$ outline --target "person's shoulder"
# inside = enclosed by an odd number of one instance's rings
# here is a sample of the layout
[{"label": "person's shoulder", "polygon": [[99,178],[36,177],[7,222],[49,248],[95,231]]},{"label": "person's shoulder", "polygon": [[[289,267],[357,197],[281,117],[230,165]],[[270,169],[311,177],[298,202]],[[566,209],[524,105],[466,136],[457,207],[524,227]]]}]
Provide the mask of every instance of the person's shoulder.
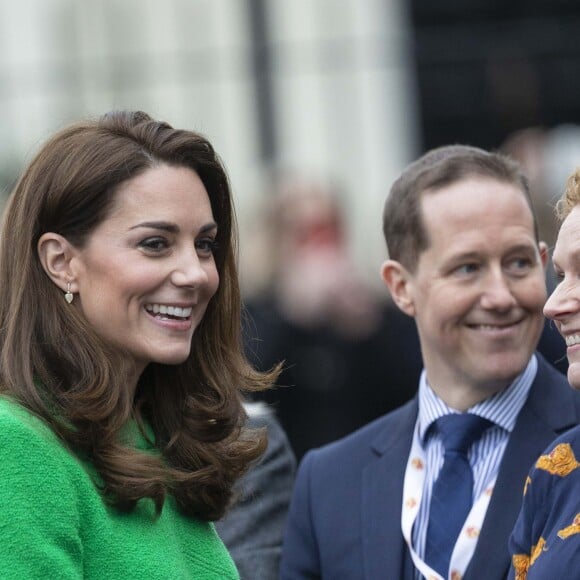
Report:
[{"label": "person's shoulder", "polygon": [[265,403],[260,401],[258,402],[248,402],[244,403],[244,408],[248,417],[247,422],[247,426],[254,429],[264,428],[267,434],[268,442],[267,450],[258,465],[282,458],[284,462],[288,464],[291,474],[294,470],[296,461],[289,441],[285,432],[272,409]]},{"label": "person's shoulder", "polygon": [[564,496],[575,498],[580,480],[580,425],[564,433],[554,440],[541,454],[530,471],[525,488],[525,495],[529,496],[527,501],[537,504],[536,510],[549,511],[548,507],[569,501]]},{"label": "person's shoulder", "polygon": [[[529,481],[540,481],[542,486],[548,482],[550,486],[554,486],[554,482],[565,482],[574,481],[576,486],[580,475],[580,424],[560,435],[547,446],[531,468]],[[563,483],[563,487],[567,484]]]},{"label": "person's shoulder", "polygon": [[568,382],[567,377],[548,361],[546,359],[540,352],[535,352],[535,356],[538,362],[538,369],[535,382],[538,385],[546,389],[557,389],[561,391],[564,386],[566,392],[568,392],[571,398],[580,398],[580,394],[574,392]]},{"label": "person's shoulder", "polygon": [[23,406],[6,395],[0,397],[0,427],[4,441],[8,437],[21,435],[26,435],[33,438],[37,438],[55,440],[55,436],[53,432],[46,423]]},{"label": "person's shoulder", "polygon": [[[332,505],[344,502],[351,502],[361,491],[362,474],[373,465],[390,449],[392,453],[408,454],[412,441],[412,434],[416,419],[416,399],[401,407],[375,420],[343,438],[307,452],[300,462],[295,487],[297,495],[306,494],[315,499],[321,514]],[[395,471],[393,467],[392,477],[400,477]]]},{"label": "person's shoulder", "polygon": [[558,385],[563,384],[568,384],[568,381],[565,375],[550,362],[546,358],[541,352],[537,351],[534,354],[538,362],[538,370],[536,378],[541,378],[544,382],[549,379],[549,380]]},{"label": "person's shoulder", "polygon": [[[542,457],[549,456],[555,457],[579,468],[580,466],[580,438],[580,425],[578,425],[565,432],[557,437],[546,449],[542,455]],[[564,455],[557,457],[558,452],[562,452]]]},{"label": "person's shoulder", "polygon": [[[541,416],[551,416],[563,422],[563,426],[572,427],[580,422],[580,392],[571,387],[566,376],[554,367],[539,353],[535,353],[538,361],[538,370],[529,395],[527,403]],[[557,431],[562,431],[561,426]]]},{"label": "person's shoulder", "polygon": [[2,444],[0,448],[0,460],[2,472],[6,471],[11,464],[18,464],[21,468],[25,465],[32,467],[40,465],[47,466],[54,470],[64,468],[66,464],[77,465],[77,459],[45,421],[11,398],[3,395],[0,399],[0,431],[2,435]]},{"label": "person's shoulder", "polygon": [[271,426],[278,426],[279,424],[277,419],[271,408],[263,401],[246,401],[244,404],[244,409],[246,412],[248,419],[248,426],[252,427]]},{"label": "person's shoulder", "polygon": [[402,406],[374,420],[342,438],[310,451],[306,455],[311,461],[335,463],[339,459],[357,463],[366,463],[369,457],[374,455],[373,449],[383,449],[395,437],[399,437],[402,430],[411,433],[417,417],[417,403],[415,398]]}]

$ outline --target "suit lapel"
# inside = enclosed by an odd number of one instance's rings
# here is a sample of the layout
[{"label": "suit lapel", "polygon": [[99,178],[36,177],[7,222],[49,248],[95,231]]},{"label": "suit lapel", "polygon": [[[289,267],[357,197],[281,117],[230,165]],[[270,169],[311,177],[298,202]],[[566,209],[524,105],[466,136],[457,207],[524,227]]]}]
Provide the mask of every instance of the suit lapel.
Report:
[{"label": "suit lapel", "polygon": [[370,462],[363,472],[362,491],[361,497],[362,505],[362,535],[365,578],[375,580],[381,578],[402,578],[406,547],[402,534],[400,525],[402,505],[404,474],[412,441],[413,431],[417,415],[417,403],[415,399],[400,409],[385,426],[381,434],[373,443],[373,448],[376,458]]},{"label": "suit lapel", "polygon": [[476,572],[485,570],[485,578],[496,579],[507,577],[510,561],[507,542],[520,509],[524,482],[530,469],[541,453],[559,433],[575,424],[578,420],[570,388],[563,377],[539,358],[538,373],[530,391],[529,396],[519,415],[502,460],[492,499],[488,508],[475,553],[464,577],[465,580],[474,580],[483,577]]},{"label": "suit lapel", "polygon": [[510,564],[507,542],[520,509],[524,482],[530,468],[548,443],[554,436],[554,432],[543,424],[539,425],[538,418],[524,406],[518,419],[517,426],[511,437],[503,457],[492,498],[484,522],[475,552],[465,576],[466,580],[479,577],[470,575],[476,570],[485,570],[487,578],[494,579],[505,578]]}]

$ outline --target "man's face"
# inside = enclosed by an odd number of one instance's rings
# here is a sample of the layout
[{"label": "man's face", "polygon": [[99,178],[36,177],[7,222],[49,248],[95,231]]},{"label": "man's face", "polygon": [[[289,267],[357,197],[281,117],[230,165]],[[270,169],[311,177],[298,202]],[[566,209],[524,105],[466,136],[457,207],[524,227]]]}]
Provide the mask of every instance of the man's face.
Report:
[{"label": "man's face", "polygon": [[[452,401],[466,408],[504,388],[525,368],[538,342],[543,323],[542,308],[546,299],[544,266],[547,255],[544,244],[539,247],[535,239],[532,213],[522,192],[517,187],[488,178],[473,176],[440,190],[424,192],[421,203],[422,217],[431,245],[420,254],[415,273],[410,273],[403,268],[404,282],[399,287],[399,306],[416,320],[429,384],[448,404]],[[386,273],[388,261],[383,268],[383,275],[392,292]]]}]

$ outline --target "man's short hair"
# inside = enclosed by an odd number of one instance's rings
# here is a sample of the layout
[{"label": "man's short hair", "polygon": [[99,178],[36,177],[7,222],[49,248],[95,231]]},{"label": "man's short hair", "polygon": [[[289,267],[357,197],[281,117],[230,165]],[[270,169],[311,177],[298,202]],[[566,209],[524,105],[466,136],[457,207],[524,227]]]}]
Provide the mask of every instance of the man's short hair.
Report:
[{"label": "man's short hair", "polygon": [[411,272],[415,270],[420,254],[429,247],[430,242],[421,214],[421,197],[427,191],[436,191],[470,177],[485,177],[516,186],[522,191],[532,212],[536,240],[539,240],[538,227],[530,194],[528,180],[516,162],[503,154],[491,153],[475,147],[462,145],[452,145],[433,149],[408,166],[394,183],[384,206],[383,219],[383,231],[390,258],[398,261]]}]

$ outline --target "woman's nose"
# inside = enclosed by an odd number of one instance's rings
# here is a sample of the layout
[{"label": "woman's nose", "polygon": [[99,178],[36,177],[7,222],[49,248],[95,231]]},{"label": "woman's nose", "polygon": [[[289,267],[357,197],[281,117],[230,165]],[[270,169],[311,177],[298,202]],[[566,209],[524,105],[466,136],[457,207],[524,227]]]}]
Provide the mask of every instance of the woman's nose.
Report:
[{"label": "woman's nose", "polygon": [[208,282],[209,277],[202,261],[194,250],[193,252],[182,255],[172,272],[171,280],[176,286],[183,287],[188,287],[195,288]]},{"label": "woman's nose", "polygon": [[580,312],[580,282],[576,284],[572,284],[562,281],[554,290],[548,299],[544,307],[544,315],[548,318],[555,320],[559,320],[576,313]]}]

